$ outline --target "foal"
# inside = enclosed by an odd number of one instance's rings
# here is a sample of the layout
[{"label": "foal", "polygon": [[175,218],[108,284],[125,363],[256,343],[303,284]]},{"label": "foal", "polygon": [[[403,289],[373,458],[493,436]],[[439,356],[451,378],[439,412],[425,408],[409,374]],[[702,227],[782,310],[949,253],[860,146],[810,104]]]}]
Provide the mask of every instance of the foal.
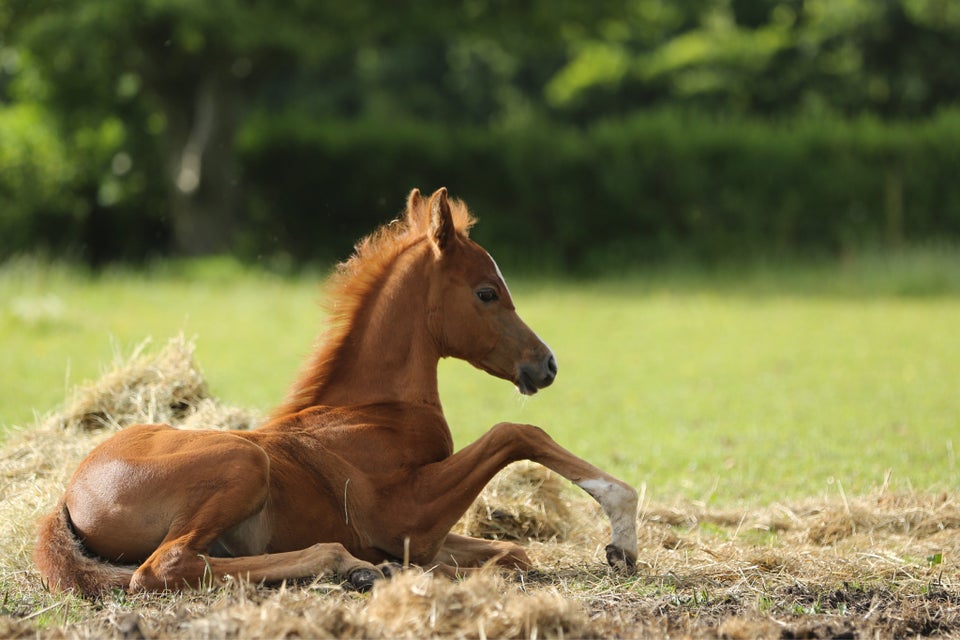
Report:
[{"label": "foal", "polygon": [[286,401],[262,427],[251,431],[181,431],[166,425],[139,425],[126,428],[94,449],[79,465],[56,509],[41,521],[34,559],[44,579],[55,589],[73,589],[92,597],[108,589],[151,590],[179,589],[234,575],[254,581],[277,581],[337,572],[362,589],[383,575],[377,564],[402,559],[450,573],[490,562],[527,569],[531,561],[519,545],[451,534],[450,530],[494,474],[515,460],[534,460],[576,483],[600,503],[611,523],[612,539],[606,550],[608,563],[620,570],[633,571],[637,552],[635,489],[564,450],[536,426],[500,422],[477,441],[455,453],[438,394],[437,367],[440,357],[458,357],[493,375],[511,381],[528,396],[553,383],[558,367],[552,352],[517,315],[511,296],[493,259],[467,235],[473,221],[465,206],[441,188],[426,201],[416,189],[410,194],[404,220],[387,225],[359,243],[354,256],[341,266],[334,282],[331,328]]}]

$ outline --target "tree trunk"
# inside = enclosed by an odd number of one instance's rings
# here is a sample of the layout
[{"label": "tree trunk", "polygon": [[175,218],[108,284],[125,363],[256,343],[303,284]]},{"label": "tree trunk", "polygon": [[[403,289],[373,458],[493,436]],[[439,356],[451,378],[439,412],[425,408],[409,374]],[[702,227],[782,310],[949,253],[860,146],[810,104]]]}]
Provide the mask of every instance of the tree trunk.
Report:
[{"label": "tree trunk", "polygon": [[237,221],[237,207],[239,200],[239,182],[234,140],[238,124],[238,94],[228,81],[208,74],[197,85],[193,104],[180,104],[181,113],[173,113],[168,109],[169,136],[167,149],[171,220],[176,253],[192,256],[226,252],[231,249]]}]

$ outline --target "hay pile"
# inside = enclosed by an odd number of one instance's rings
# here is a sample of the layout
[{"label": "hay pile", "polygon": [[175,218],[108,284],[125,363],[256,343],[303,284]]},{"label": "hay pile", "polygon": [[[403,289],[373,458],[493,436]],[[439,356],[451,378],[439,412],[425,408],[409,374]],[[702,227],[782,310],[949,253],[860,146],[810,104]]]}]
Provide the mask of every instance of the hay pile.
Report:
[{"label": "hay pile", "polygon": [[482,538],[519,541],[561,542],[567,540],[576,523],[576,519],[570,511],[572,498],[569,492],[570,484],[559,475],[534,463],[523,461],[511,465],[495,476],[456,526],[454,532]]},{"label": "hay pile", "polygon": [[145,353],[145,342],[126,361],[120,361],[98,381],[82,385],[75,389],[63,408],[41,419],[36,427],[17,430],[8,437],[0,456],[0,477],[3,483],[0,495],[0,520],[6,524],[0,531],[0,559],[4,570],[14,566],[24,571],[30,567],[34,522],[39,515],[52,508],[77,464],[91,449],[118,429],[139,422],[167,422],[187,427],[223,426],[233,428],[249,428],[255,421],[254,414],[222,405],[209,395],[202,375],[193,357],[194,345],[182,336],[171,339],[158,353]]},{"label": "hay pile", "polygon": [[77,387],[63,409],[50,415],[41,424],[39,432],[63,430],[115,430],[137,423],[165,423],[184,428],[215,428],[248,429],[254,425],[257,416],[243,410],[222,405],[210,395],[203,375],[194,358],[195,345],[181,334],[173,338],[157,353],[146,352],[150,340],[142,342],[126,360],[118,360],[112,369],[96,381]]},{"label": "hay pile", "polygon": [[142,348],[100,379],[77,390],[59,411],[10,436],[0,452],[0,474],[2,478],[0,572],[5,597],[0,605],[0,637],[154,638],[159,637],[633,637],[645,635],[691,637],[800,637],[936,635],[960,635],[960,568],[960,503],[954,494],[891,494],[881,488],[872,495],[744,508],[711,508],[689,503],[641,505],[639,575],[619,577],[605,567],[603,549],[609,533],[600,509],[558,477],[532,464],[512,465],[495,479],[457,526],[461,533],[523,541],[538,570],[528,573],[480,573],[458,583],[413,571],[376,585],[371,594],[360,595],[329,579],[270,588],[237,582],[211,592],[156,595],[116,594],[97,603],[45,592],[30,564],[34,520],[53,505],[81,457],[117,429],[136,422],[166,422],[184,427],[252,428],[259,418],[252,413],[223,405],[211,397],[193,357],[193,344],[179,336],[153,354]]}]

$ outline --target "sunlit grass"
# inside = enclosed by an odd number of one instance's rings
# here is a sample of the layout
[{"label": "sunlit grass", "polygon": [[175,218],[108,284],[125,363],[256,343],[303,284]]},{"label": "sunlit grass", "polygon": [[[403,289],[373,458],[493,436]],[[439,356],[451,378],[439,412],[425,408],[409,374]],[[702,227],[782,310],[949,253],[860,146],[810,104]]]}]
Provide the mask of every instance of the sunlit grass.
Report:
[{"label": "sunlit grass", "polygon": [[119,355],[128,355],[140,342],[151,337],[162,344],[170,336],[181,332],[198,338],[197,358],[205,371],[213,393],[241,406],[268,408],[282,397],[302,360],[309,352],[320,327],[319,290],[316,279],[285,279],[238,268],[166,269],[157,274],[110,273],[94,278],[56,267],[20,264],[0,271],[0,300],[6,301],[0,311],[0,329],[7,363],[0,372],[0,422],[9,425],[28,421],[35,411],[44,412],[63,400],[65,390],[78,382],[96,377]]},{"label": "sunlit grass", "polygon": [[[468,443],[499,420],[542,425],[566,447],[646,489],[647,497],[721,501],[771,502],[795,496],[862,492],[888,481],[893,488],[955,489],[960,479],[956,464],[960,343],[951,335],[960,323],[960,267],[947,252],[928,252],[845,264],[709,272],[675,269],[591,282],[508,277],[522,316],[557,352],[561,372],[554,386],[529,399],[520,397],[510,386],[456,361],[441,363],[441,392],[458,447]],[[229,403],[267,411],[282,398],[320,328],[319,277],[282,278],[221,261],[166,265],[146,273],[110,272],[97,277],[25,260],[0,268],[0,326],[5,364],[0,371],[0,424],[24,424],[62,401],[69,386],[97,376],[114,358],[150,336],[161,342],[180,331],[197,336],[197,356],[214,394]]]},{"label": "sunlit grass", "polygon": [[578,289],[527,296],[526,315],[558,353],[561,371],[555,386],[528,402],[503,397],[495,382],[462,374],[445,376],[446,398],[473,394],[470,404],[446,402],[452,423],[470,423],[468,434],[477,436],[485,423],[507,418],[543,425],[570,448],[595,460],[611,461],[610,466],[657,497],[679,495],[704,501],[737,499],[771,501],[786,497],[842,491],[857,492],[881,485],[889,469],[893,486],[919,489],[956,487],[958,476],[954,453],[958,400],[955,381],[960,379],[960,345],[950,339],[949,329],[960,317],[960,301],[952,298],[919,300],[890,298],[866,300],[799,297],[754,298],[704,293],[630,295]]}]

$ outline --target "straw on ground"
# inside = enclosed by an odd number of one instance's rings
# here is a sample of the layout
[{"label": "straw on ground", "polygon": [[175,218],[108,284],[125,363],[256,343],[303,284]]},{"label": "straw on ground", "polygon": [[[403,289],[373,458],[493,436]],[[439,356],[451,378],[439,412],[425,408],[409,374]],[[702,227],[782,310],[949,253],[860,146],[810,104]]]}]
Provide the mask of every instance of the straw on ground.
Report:
[{"label": "straw on ground", "polygon": [[527,574],[486,572],[456,583],[414,570],[377,585],[370,596],[348,591],[335,576],[276,587],[234,582],[209,591],[158,595],[114,594],[97,603],[48,593],[30,564],[34,520],[53,505],[78,460],[116,429],[140,421],[164,421],[186,428],[250,428],[258,416],[212,398],[193,356],[194,344],[180,336],[155,351],[140,349],[97,381],[78,388],[60,409],[10,437],[0,455],[3,493],[0,505],[0,576],[5,594],[0,610],[0,636],[93,637],[630,637],[654,635],[746,637],[960,635],[957,556],[960,549],[960,502],[954,494],[895,493],[882,486],[869,495],[799,500],[761,507],[715,508],[690,503],[640,505],[641,572],[630,579],[615,575],[604,566],[605,521],[594,504],[566,486],[565,481],[531,464],[513,465],[496,478],[458,525],[459,532],[525,541],[538,569]]}]

